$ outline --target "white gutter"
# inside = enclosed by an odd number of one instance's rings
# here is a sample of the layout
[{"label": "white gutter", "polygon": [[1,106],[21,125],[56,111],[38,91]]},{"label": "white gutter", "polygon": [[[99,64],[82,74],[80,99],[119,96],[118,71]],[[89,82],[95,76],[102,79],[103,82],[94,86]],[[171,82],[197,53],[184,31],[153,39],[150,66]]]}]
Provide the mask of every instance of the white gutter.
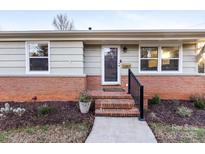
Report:
[{"label": "white gutter", "polygon": [[83,40],[81,41],[88,40],[188,40],[186,39],[193,40],[205,39],[205,29],[171,29],[163,30],[165,29],[161,30],[85,30],[87,31],[82,30],[62,31],[50,31],[52,30],[46,31],[0,31],[0,41],[15,41],[23,40],[21,41],[28,40],[79,40]]}]

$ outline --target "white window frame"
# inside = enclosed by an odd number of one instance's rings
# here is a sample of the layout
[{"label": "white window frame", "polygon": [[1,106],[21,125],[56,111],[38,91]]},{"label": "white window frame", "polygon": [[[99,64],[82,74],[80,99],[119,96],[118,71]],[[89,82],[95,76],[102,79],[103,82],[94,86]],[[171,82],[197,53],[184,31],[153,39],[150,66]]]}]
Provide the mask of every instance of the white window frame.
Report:
[{"label": "white window frame", "polygon": [[[182,73],[183,63],[183,51],[182,53],[183,48],[182,43],[166,44],[168,43],[162,43],[158,44],[139,44],[139,73],[142,74],[159,74],[159,73],[163,74],[167,74]],[[162,65],[161,67],[162,55],[162,47],[177,47],[175,46],[179,47],[179,58],[176,59],[179,59],[179,63],[178,70],[176,71],[164,71],[161,69]],[[158,47],[158,62],[157,71],[141,71],[141,59],[144,59],[142,58],[141,57],[141,47]]]},{"label": "white window frame", "polygon": [[[159,51],[160,53],[158,46],[156,45],[145,45],[147,46],[141,45],[143,46],[139,46],[139,69],[140,73],[146,72],[153,73],[157,73],[159,70]],[[156,59],[157,61],[157,70],[155,71],[141,71],[141,60],[143,60],[144,59]],[[141,47],[150,47],[157,48],[158,53],[157,54],[158,57],[156,58],[141,58]]]},{"label": "white window frame", "polygon": [[[25,43],[26,59],[26,74],[38,74],[36,75],[41,74],[50,74],[50,41],[26,41]],[[29,44],[36,44],[38,43],[47,43],[48,45],[48,71],[31,71],[30,68],[30,63],[29,48]],[[42,58],[40,57],[35,57],[38,58]]]}]

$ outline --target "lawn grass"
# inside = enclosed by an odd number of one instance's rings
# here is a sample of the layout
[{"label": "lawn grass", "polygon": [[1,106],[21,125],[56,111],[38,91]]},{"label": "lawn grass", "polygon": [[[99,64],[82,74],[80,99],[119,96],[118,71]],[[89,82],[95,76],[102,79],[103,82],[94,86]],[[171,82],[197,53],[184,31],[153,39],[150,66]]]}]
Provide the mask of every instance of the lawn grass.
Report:
[{"label": "lawn grass", "polygon": [[154,133],[156,138],[157,138],[158,142],[169,143],[205,143],[205,128],[196,127],[192,126],[185,126],[171,125],[154,122],[149,123],[149,124]]},{"label": "lawn grass", "polygon": [[87,136],[90,131],[91,125],[88,123],[84,122],[80,123],[72,122],[67,122],[63,124],[51,125],[47,125],[31,127],[22,128],[16,129],[12,129],[4,131],[0,131],[0,142],[3,143],[46,143],[50,142],[55,143],[74,143],[72,142],[78,143],[82,143],[86,140]]}]

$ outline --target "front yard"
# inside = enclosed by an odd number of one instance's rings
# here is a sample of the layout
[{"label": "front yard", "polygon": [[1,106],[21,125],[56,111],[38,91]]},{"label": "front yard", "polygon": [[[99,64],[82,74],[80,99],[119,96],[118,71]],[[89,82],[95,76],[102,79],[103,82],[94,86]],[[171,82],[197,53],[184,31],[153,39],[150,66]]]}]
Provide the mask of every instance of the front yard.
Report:
[{"label": "front yard", "polygon": [[93,112],[86,114],[81,114],[79,110],[78,104],[73,102],[45,102],[37,103],[39,102],[31,103],[25,103],[9,102],[9,108],[11,109],[6,109],[5,104],[7,102],[2,102],[0,105],[1,109],[0,120],[0,142],[25,142],[29,143],[33,142],[38,143],[46,142],[69,143],[75,142],[76,143],[81,143],[85,141],[92,127],[94,118]]},{"label": "front yard", "polygon": [[187,143],[192,142],[190,143],[196,142],[196,143],[200,142],[205,143],[205,110],[196,108],[192,102],[186,101],[188,102],[173,100],[164,100],[157,104],[149,104],[149,109],[146,114],[146,120],[151,128],[158,142],[167,143]]}]

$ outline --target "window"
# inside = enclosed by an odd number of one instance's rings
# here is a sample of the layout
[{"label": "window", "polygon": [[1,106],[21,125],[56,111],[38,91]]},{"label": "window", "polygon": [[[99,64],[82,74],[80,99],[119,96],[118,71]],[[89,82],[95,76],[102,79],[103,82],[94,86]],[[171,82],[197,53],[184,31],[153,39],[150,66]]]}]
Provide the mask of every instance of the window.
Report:
[{"label": "window", "polygon": [[141,47],[141,57],[140,55],[141,61],[141,71],[157,71],[158,67],[158,48],[156,47]]},{"label": "window", "polygon": [[169,46],[164,45],[160,45],[156,47],[151,47],[141,46],[140,49],[140,71],[143,72],[179,72],[180,70],[181,65],[180,64],[181,60],[180,55],[180,46],[178,45],[167,45]]},{"label": "window", "polygon": [[27,42],[27,60],[27,64],[26,69],[27,67],[27,72],[38,73],[48,73],[49,71],[49,42]]},{"label": "window", "polygon": [[161,49],[162,53],[161,68],[162,71],[178,71],[179,69],[179,48],[177,47],[162,47]]}]

